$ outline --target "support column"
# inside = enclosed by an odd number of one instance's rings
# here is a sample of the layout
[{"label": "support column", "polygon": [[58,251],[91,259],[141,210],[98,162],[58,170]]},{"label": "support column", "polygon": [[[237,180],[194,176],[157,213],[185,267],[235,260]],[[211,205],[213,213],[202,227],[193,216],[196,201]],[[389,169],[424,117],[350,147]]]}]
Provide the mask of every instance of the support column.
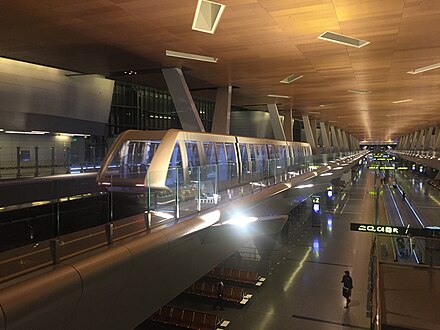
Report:
[{"label": "support column", "polygon": [[212,133],[229,135],[230,129],[230,120],[231,104],[232,86],[225,87],[221,87],[217,88],[215,107],[212,127],[211,131]]},{"label": "support column", "polygon": [[419,131],[419,135],[417,141],[416,148],[417,150],[421,149],[422,145],[423,145],[424,137],[424,129],[422,129]]},{"label": "support column", "polygon": [[283,128],[279,114],[276,104],[267,104],[267,107],[269,112],[271,125],[273,130],[275,140],[286,140],[286,136],[285,136]]},{"label": "support column", "polygon": [[440,127],[438,126],[436,126],[435,143],[433,145],[433,150],[438,151],[440,150],[440,131],[439,133]]},{"label": "support column", "polygon": [[316,154],[316,146],[310,123],[309,119],[307,115],[302,115],[303,122],[304,126],[305,133],[307,142],[311,145],[312,148],[315,152]]},{"label": "support column", "polygon": [[432,138],[434,128],[433,126],[429,127],[429,128],[425,137],[424,148],[424,150],[432,150],[433,143]]},{"label": "support column", "polygon": [[345,151],[342,135],[341,129],[339,128],[336,129],[337,133],[337,138],[339,146],[340,151]]},{"label": "support column", "polygon": [[284,121],[283,125],[284,131],[286,138],[287,141],[293,141],[293,126],[292,113],[292,109],[288,109],[290,110],[284,110]]},{"label": "support column", "polygon": [[183,129],[188,131],[205,132],[204,128],[189,90],[182,72],[180,68],[163,68],[162,72],[166,82],[174,104],[175,108]]},{"label": "support column", "polygon": [[332,143],[334,150],[334,152],[339,152],[340,150],[339,142],[338,141],[335,128],[334,126],[330,126],[331,133],[331,137]]},{"label": "support column", "polygon": [[348,143],[347,134],[344,130],[341,130],[342,138],[343,143],[344,147],[345,150],[348,151],[350,150]]},{"label": "support column", "polygon": [[321,134],[323,142],[324,148],[325,153],[330,153],[331,151],[331,147],[328,132],[326,126],[324,122],[320,122]]},{"label": "support column", "polygon": [[413,150],[416,148],[418,142],[419,134],[417,131],[413,133],[412,140],[411,144],[410,149]]}]

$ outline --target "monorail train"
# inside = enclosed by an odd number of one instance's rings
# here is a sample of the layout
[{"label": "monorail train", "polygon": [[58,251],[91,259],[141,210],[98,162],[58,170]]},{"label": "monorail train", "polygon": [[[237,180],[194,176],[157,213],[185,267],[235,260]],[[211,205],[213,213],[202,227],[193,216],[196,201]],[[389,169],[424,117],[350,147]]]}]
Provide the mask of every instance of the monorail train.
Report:
[{"label": "monorail train", "polygon": [[310,145],[305,143],[206,133],[170,129],[166,131],[150,131],[128,130],[118,136],[108,153],[97,176],[98,183],[125,191],[139,191],[143,189],[172,189],[178,185],[192,182],[211,181],[219,189],[245,183],[258,178],[265,178],[275,175],[276,171],[289,171],[310,160],[312,153]]}]

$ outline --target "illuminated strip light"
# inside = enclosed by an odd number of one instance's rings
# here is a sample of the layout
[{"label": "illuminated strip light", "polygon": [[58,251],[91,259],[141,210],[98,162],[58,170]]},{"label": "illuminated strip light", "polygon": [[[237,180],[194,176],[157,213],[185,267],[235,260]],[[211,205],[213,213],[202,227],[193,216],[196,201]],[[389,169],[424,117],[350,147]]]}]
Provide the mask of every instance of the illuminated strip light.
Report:
[{"label": "illuminated strip light", "polygon": [[436,63],[436,64],[429,65],[424,67],[419,68],[406,72],[409,74],[417,74],[432,70],[439,68],[440,68],[440,63]]},{"label": "illuminated strip light", "polygon": [[51,133],[47,131],[10,131],[8,130],[4,132],[10,134],[20,134],[37,135],[41,135]]},{"label": "illuminated strip light", "polygon": [[402,226],[406,227],[405,226],[405,225],[403,221],[403,219],[400,212],[398,207],[395,201],[395,199],[390,189],[388,189],[389,193],[391,197],[397,212],[400,220],[402,224]]},{"label": "illuminated strip light", "polygon": [[404,99],[402,100],[394,101],[391,103],[395,104],[404,103],[413,101],[413,99]]},{"label": "illuminated strip light", "polygon": [[208,56],[200,55],[196,54],[186,53],[168,50],[166,50],[166,56],[181,58],[200,61],[213,63],[217,63],[218,59],[219,58]]},{"label": "illuminated strip light", "polygon": [[269,94],[268,93],[267,97],[282,98],[289,99],[292,97],[285,95]]},{"label": "illuminated strip light", "polygon": [[337,33],[329,31],[325,31],[325,32],[318,36],[317,38],[323,40],[341,44],[348,46],[359,48],[360,48],[369,44],[371,42],[351,37]]}]

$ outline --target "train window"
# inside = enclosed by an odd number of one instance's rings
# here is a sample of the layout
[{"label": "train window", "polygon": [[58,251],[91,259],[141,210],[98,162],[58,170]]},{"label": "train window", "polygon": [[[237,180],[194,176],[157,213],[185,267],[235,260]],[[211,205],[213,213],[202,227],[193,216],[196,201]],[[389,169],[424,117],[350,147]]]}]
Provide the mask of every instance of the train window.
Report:
[{"label": "train window", "polygon": [[224,144],[222,143],[216,143],[215,145],[216,147],[218,164],[223,164],[227,163],[226,153]]},{"label": "train window", "polygon": [[188,161],[188,166],[191,167],[200,166],[200,158],[198,149],[197,142],[193,141],[185,141],[187,151]]},{"label": "train window", "polygon": [[215,150],[213,142],[204,142],[203,144],[204,148],[205,160],[205,164],[208,165],[216,164],[217,163],[216,158]]},{"label": "train window", "polygon": [[269,159],[275,159],[276,157],[275,158],[275,153],[274,146],[270,144],[268,145],[267,145],[269,153]]},{"label": "train window", "polygon": [[229,166],[230,177],[236,177],[237,173],[237,169],[236,165],[237,161],[236,158],[235,147],[233,143],[225,143],[225,145],[227,156],[227,161],[229,165],[228,168]]},{"label": "train window", "polygon": [[178,143],[176,143],[172,156],[170,160],[169,167],[182,167],[182,162],[180,149]]},{"label": "train window", "polygon": [[239,144],[239,149],[240,151],[242,168],[241,169],[243,174],[248,173],[249,173],[249,160],[247,148],[246,144]]},{"label": "train window", "polygon": [[178,173],[179,177],[179,182],[183,182],[184,178],[182,168],[182,160],[181,155],[180,148],[178,143],[176,143],[170,160],[169,167],[167,174],[166,183],[167,186],[175,186],[176,184],[176,173]]}]

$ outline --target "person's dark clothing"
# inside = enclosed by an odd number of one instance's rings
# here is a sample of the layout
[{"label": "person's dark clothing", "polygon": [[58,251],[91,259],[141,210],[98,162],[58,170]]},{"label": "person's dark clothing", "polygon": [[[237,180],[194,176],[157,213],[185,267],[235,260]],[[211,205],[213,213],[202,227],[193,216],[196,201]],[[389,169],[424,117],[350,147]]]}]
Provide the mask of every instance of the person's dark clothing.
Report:
[{"label": "person's dark clothing", "polygon": [[352,279],[350,275],[345,274],[340,282],[343,283],[342,294],[345,299],[346,297],[347,302],[346,303],[346,308],[348,305],[351,301],[350,296],[351,298],[351,292],[353,288]]},{"label": "person's dark clothing", "polygon": [[223,292],[224,286],[223,282],[220,281],[217,285],[217,299],[213,307],[213,309],[216,309],[218,305],[223,311]]}]

